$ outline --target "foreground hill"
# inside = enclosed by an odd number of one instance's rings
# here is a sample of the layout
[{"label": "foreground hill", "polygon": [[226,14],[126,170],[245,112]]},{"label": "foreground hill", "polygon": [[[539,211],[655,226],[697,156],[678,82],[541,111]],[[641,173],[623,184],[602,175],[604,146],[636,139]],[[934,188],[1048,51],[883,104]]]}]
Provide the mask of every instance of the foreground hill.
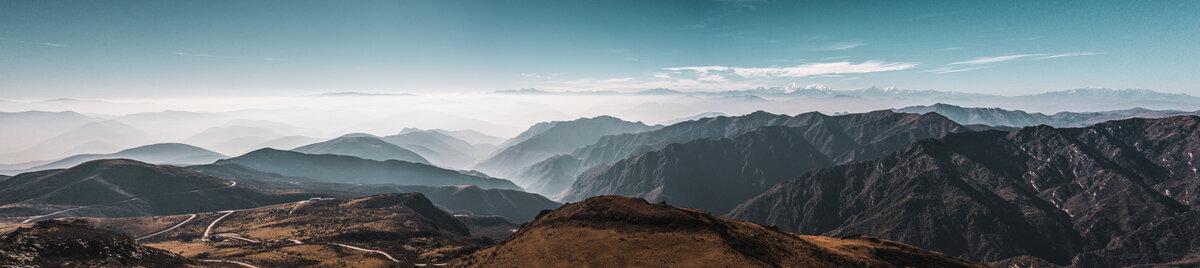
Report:
[{"label": "foreground hill", "polygon": [[700,210],[680,208],[662,204],[652,205],[641,199],[613,196],[598,196],[545,213],[532,222],[524,225],[512,237],[496,246],[482,250],[452,264],[470,267],[663,267],[667,266],[698,267],[982,267],[977,265],[941,254],[894,242],[859,236],[840,239],[825,237],[805,236],[782,232],[760,225],[719,217]]},{"label": "foreground hill", "polygon": [[230,260],[263,267],[331,266],[344,267],[386,267],[393,266],[410,267],[415,264],[439,263],[468,254],[493,243],[490,239],[473,235],[471,226],[440,209],[418,192],[401,194],[388,194],[352,199],[316,199],[261,208],[201,214],[171,216],[166,224],[154,224],[157,219],[148,217],[132,218],[88,219],[100,227],[135,235],[147,245],[195,258]]},{"label": "foreground hill", "polygon": [[108,159],[128,159],[157,164],[170,164],[181,165],[206,164],[227,157],[221,154],[198,147],[179,143],[162,143],[142,146],[123,150],[115,153],[107,154],[88,154],[78,155],[31,168],[30,171],[67,168],[93,160]]},{"label": "foreground hill", "polygon": [[164,267],[180,267],[194,262],[170,252],[138,244],[133,238],[110,231],[95,229],[89,226],[86,221],[64,221],[51,220],[39,222],[28,228],[19,228],[11,232],[0,235],[0,266],[7,267]]},{"label": "foreground hill", "polygon": [[291,151],[299,152],[309,154],[328,154],[354,156],[365,159],[384,161],[389,160],[397,160],[414,163],[430,164],[429,160],[414,152],[385,141],[373,136],[362,134],[350,134],[327,141],[311,144],[291,149]]},{"label": "foreground hill", "polygon": [[[779,117],[780,123],[762,119],[776,117],[765,113],[749,115],[736,121],[748,119],[754,123],[779,125],[753,128],[741,133],[727,133],[732,137],[725,139],[701,139],[679,144],[666,145],[663,149],[642,154],[607,165],[595,167],[581,174],[563,197],[563,201],[577,201],[591,196],[607,194],[642,197],[652,201],[668,201],[677,205],[705,210],[715,213],[726,213],[735,206],[777,184],[799,175],[811,169],[870,159],[887,152],[907,146],[921,139],[935,138],[945,134],[967,131],[964,127],[936,114],[904,114],[883,111],[871,113],[830,116],[817,113],[802,114],[795,117]],[[719,129],[723,132],[739,128],[737,123],[733,123],[694,129],[700,131]]]},{"label": "foreground hill", "polygon": [[346,183],[415,185],[443,186],[460,185],[475,185],[488,189],[500,189],[523,190],[508,180],[466,174],[429,165],[395,160],[381,161],[369,160],[351,156],[335,155],[315,155],[267,148],[254,151],[238,157],[218,161],[217,163],[233,163],[257,170],[289,176],[310,178],[326,182]]},{"label": "foreground hill", "polygon": [[1138,108],[1125,110],[1080,113],[1076,112],[1061,112],[1050,115],[1039,113],[1029,113],[1018,110],[1008,110],[997,108],[966,108],[953,105],[939,103],[928,106],[912,106],[894,110],[905,113],[925,113],[932,112],[940,114],[956,122],[964,125],[979,124],[994,126],[1009,126],[1020,127],[1042,125],[1048,125],[1056,127],[1083,127],[1107,121],[1135,118],[1159,118],[1183,115],[1200,115],[1200,111],[1187,112],[1183,111],[1166,111],[1150,110]]},{"label": "foreground hill", "polygon": [[1158,119],[1131,119],[1104,123],[1085,128],[1059,129],[1046,126],[1030,127],[1008,133],[995,131],[955,134],[939,139],[922,141],[879,159],[815,170],[781,184],[739,206],[727,215],[734,218],[772,225],[797,233],[830,235],[867,234],[985,262],[1029,255],[1061,265],[1073,264],[1088,267],[1114,267],[1179,261],[1195,255],[1195,236],[1200,230],[1194,223],[1200,198],[1200,174],[1195,170],[1200,151],[1200,117],[1182,116]]},{"label": "foreground hill", "polygon": [[[499,152],[477,164],[476,169],[506,177],[512,177],[528,167],[536,163],[558,154],[566,154],[578,148],[594,143],[602,136],[625,133],[634,133],[656,129],[659,126],[648,126],[640,122],[630,122],[609,116],[600,116],[592,118],[583,118],[571,121],[557,121],[537,124],[506,143]],[[527,185],[523,181],[517,180],[522,185]]]},{"label": "foreground hill", "polygon": [[188,168],[202,173],[241,182],[262,184],[266,187],[281,189],[296,189],[309,192],[326,194],[331,197],[352,198],[385,193],[405,193],[412,192],[421,193],[439,206],[457,214],[484,215],[502,216],[517,222],[526,222],[532,220],[541,210],[558,208],[560,204],[537,194],[514,190],[502,189],[485,189],[474,186],[434,186],[371,184],[348,184],[321,182],[313,179],[298,177],[289,177],[256,170],[230,163],[194,166]]},{"label": "foreground hill", "polygon": [[26,217],[28,221],[39,219],[70,216],[115,217],[162,215],[252,207],[303,200],[321,195],[291,190],[276,190],[250,187],[217,177],[205,175],[183,168],[171,166],[159,166],[131,160],[115,159],[91,161],[71,168],[24,173],[0,182],[0,217]]}]

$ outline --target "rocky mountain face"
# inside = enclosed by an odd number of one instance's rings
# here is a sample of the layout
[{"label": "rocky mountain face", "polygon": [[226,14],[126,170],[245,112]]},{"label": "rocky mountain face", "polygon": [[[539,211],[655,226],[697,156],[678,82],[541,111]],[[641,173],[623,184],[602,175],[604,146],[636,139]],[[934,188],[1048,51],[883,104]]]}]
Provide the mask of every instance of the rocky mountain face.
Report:
[{"label": "rocky mountain face", "polygon": [[1116,267],[1138,264],[1178,262],[1194,255],[1194,236],[1175,235],[1195,233],[1196,227],[1181,222],[1191,222],[1200,194],[1200,175],[1196,170],[1196,155],[1200,155],[1200,117],[1183,116],[1158,119],[1132,119],[1108,122],[1084,128],[1058,129],[1046,126],[1030,127],[1010,132],[991,131],[953,134],[942,138],[922,141],[878,159],[813,170],[777,186],[735,208],[727,216],[769,225],[804,234],[840,235],[868,234],[979,261],[995,261],[1028,255],[1062,265],[1074,264],[1089,267]]},{"label": "rocky mountain face", "polygon": [[[660,126],[649,126],[639,122],[627,122],[611,116],[599,116],[592,118],[583,118],[571,121],[539,123],[505,144],[499,152],[478,164],[476,169],[503,177],[512,177],[532,165],[555,155],[569,153],[573,150],[594,143],[602,137],[608,135],[627,133],[635,133],[657,129]],[[521,185],[529,185],[523,180],[516,178],[516,182]]]},{"label": "rocky mountain face", "polygon": [[664,204],[651,204],[642,199],[614,196],[598,196],[539,215],[533,222],[524,225],[510,238],[499,244],[455,261],[451,265],[470,267],[637,267],[664,266],[705,267],[983,267],[959,259],[895,242],[860,236],[837,238],[798,235],[751,223],[719,217],[700,210],[674,207]]},{"label": "rocky mountain face", "polygon": [[31,168],[28,171],[68,168],[88,161],[104,159],[128,159],[157,164],[165,164],[186,165],[211,163],[227,156],[198,147],[179,143],[162,143],[136,147],[109,154],[88,154],[78,155]]},{"label": "rocky mountain face", "polygon": [[307,145],[295,148],[290,150],[307,154],[328,154],[354,156],[359,158],[382,161],[391,160],[396,160],[415,163],[430,164],[429,160],[414,152],[372,136],[351,135],[347,135],[327,141]]},{"label": "rocky mountain face", "polygon": [[291,191],[278,191],[236,184],[231,181],[199,173],[180,167],[155,165],[129,160],[116,159],[91,161],[68,169],[50,170],[20,174],[10,179],[0,182],[0,215],[11,217],[28,217],[32,220],[70,216],[119,217],[154,215],[163,215],[242,208],[296,201],[320,195],[311,193]]},{"label": "rocky mountain face", "polygon": [[9,267],[179,267],[195,263],[178,255],[163,250],[140,245],[131,237],[113,232],[90,227],[86,221],[67,221],[50,220],[38,222],[29,228],[20,228],[0,236],[0,266]]},{"label": "rocky mountain face", "polygon": [[953,105],[939,103],[929,106],[916,106],[901,108],[894,111],[906,113],[925,113],[932,112],[940,114],[958,123],[965,125],[978,124],[994,126],[1008,126],[1021,127],[1043,125],[1048,125],[1056,127],[1083,127],[1107,121],[1134,118],[1159,118],[1183,115],[1200,115],[1200,111],[1187,112],[1183,111],[1135,109],[1080,113],[1076,112],[1061,112],[1050,115],[1039,113],[1029,113],[1018,110],[1008,110],[996,108],[966,108]]},{"label": "rocky mountain face", "polygon": [[[941,116],[929,115],[903,114],[884,110],[867,113],[832,116],[814,112],[801,114],[794,116],[778,115],[760,111],[742,116],[705,118],[668,126],[658,130],[639,133],[605,136],[595,143],[579,149],[571,153],[582,160],[581,168],[587,168],[601,164],[611,163],[644,153],[661,149],[670,144],[687,142],[702,139],[721,139],[734,137],[751,129],[766,126],[808,127],[813,129],[813,133],[806,134],[812,136],[820,135],[821,131],[846,133],[846,137],[827,137],[827,141],[815,142],[823,149],[831,149],[841,146],[848,146],[844,142],[849,139],[859,143],[867,143],[889,139],[901,139],[907,136],[935,137],[948,132],[968,131]],[[881,150],[864,148],[863,154],[878,153]],[[915,126],[927,124],[934,127],[919,128]]]},{"label": "rocky mountain face", "polygon": [[351,156],[335,155],[316,155],[270,149],[261,149],[238,157],[218,161],[217,163],[232,163],[258,170],[288,176],[310,178],[326,182],[346,183],[415,185],[443,186],[458,185],[476,185],[483,188],[523,190],[508,180],[470,175],[429,165],[395,160],[381,161],[369,160]]},{"label": "rocky mountain face", "polygon": [[[876,113],[833,116],[810,114],[796,116],[803,120],[787,123],[794,126],[770,126],[753,128],[727,139],[702,139],[680,144],[671,144],[662,149],[642,154],[608,165],[598,166],[582,173],[563,197],[563,201],[578,201],[594,195],[613,194],[642,197],[652,201],[667,201],[682,206],[702,209],[716,213],[725,213],[738,204],[781,182],[799,175],[811,169],[870,159],[886,152],[901,148],[921,139],[934,138],[944,134],[966,131],[963,127],[935,114],[900,114],[885,111]],[[784,121],[794,119],[783,116]]]}]

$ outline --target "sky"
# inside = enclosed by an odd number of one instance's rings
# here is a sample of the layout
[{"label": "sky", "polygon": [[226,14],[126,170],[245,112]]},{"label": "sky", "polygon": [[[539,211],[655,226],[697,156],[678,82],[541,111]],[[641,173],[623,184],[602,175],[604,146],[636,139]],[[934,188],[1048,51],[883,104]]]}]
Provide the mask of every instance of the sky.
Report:
[{"label": "sky", "polygon": [[0,99],[288,96],[346,91],[414,94],[473,93],[522,88],[573,91],[598,90],[632,91],[656,88],[697,91],[820,85],[836,89],[888,87],[1015,95],[1089,87],[1122,89],[1133,88],[1200,95],[1200,1],[559,1],[40,1],[0,0]]}]

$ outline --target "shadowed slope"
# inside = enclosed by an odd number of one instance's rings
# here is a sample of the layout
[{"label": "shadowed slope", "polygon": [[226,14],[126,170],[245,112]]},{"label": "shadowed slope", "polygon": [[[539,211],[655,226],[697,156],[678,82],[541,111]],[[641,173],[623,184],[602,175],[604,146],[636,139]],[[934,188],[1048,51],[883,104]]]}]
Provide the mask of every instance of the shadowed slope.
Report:
[{"label": "shadowed slope", "polygon": [[471,267],[662,267],[761,267],[772,266],[795,267],[899,267],[914,266],[937,267],[982,267],[958,259],[894,242],[859,236],[841,239],[798,235],[778,231],[760,225],[723,218],[699,210],[673,207],[664,204],[652,205],[641,199],[615,196],[598,196],[545,213],[532,222],[524,225],[509,239],[494,247],[482,250],[453,264]]}]

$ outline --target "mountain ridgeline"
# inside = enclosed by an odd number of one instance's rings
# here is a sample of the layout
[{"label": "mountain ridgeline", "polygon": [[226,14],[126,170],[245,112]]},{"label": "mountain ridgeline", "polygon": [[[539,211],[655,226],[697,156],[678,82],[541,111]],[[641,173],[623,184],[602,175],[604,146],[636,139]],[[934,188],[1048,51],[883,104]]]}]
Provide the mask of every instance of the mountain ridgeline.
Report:
[{"label": "mountain ridgeline", "polygon": [[[627,122],[611,116],[600,116],[592,118],[583,118],[571,121],[560,121],[540,123],[505,143],[500,151],[478,164],[475,169],[505,177],[513,177],[533,164],[558,154],[566,154],[578,148],[594,143],[603,136],[624,133],[635,133],[656,129],[661,126],[649,126],[639,122]],[[518,178],[517,182],[522,185],[531,185]]]},{"label": "mountain ridgeline", "polygon": [[310,154],[331,154],[353,156],[365,159],[382,161],[391,160],[396,160],[414,163],[431,164],[427,159],[416,153],[388,142],[382,140],[376,137],[364,134],[349,134],[331,140],[298,147],[291,150],[292,151]]},{"label": "mountain ridgeline", "polygon": [[804,234],[841,235],[868,234],[979,261],[996,261],[1031,255],[1060,265],[1074,264],[1083,267],[1118,267],[1139,264],[1196,263],[1196,235],[1200,229],[1195,223],[1200,206],[1200,176],[1196,165],[1200,151],[1200,116],[1179,116],[1159,119],[1131,119],[1108,122],[1084,128],[1029,127],[1010,132],[990,131],[952,134],[939,139],[924,140],[878,159],[813,170],[776,186],[736,207],[727,216]]},{"label": "mountain ridgeline", "polygon": [[290,202],[322,196],[314,193],[257,188],[175,166],[160,166],[130,160],[117,159],[90,161],[71,168],[24,173],[0,182],[0,217],[25,217],[30,220],[66,216],[119,217],[174,214],[236,209]]},{"label": "mountain ridgeline", "polygon": [[305,177],[327,182],[344,183],[418,185],[447,185],[476,185],[482,188],[523,190],[508,180],[466,174],[462,172],[444,169],[430,165],[396,160],[379,161],[359,158],[352,156],[325,154],[319,155],[277,150],[268,148],[254,151],[238,157],[217,161],[217,163],[232,163],[258,170],[286,176]]},{"label": "mountain ridgeline", "polygon": [[1049,115],[1038,113],[1029,113],[1018,110],[1008,110],[997,108],[966,108],[953,105],[939,103],[928,106],[913,106],[893,110],[904,113],[927,113],[931,112],[940,114],[958,123],[965,125],[978,125],[1024,127],[1028,126],[1047,125],[1057,127],[1083,127],[1107,121],[1135,118],[1159,118],[1183,115],[1200,115],[1200,111],[1193,111],[1151,110],[1139,108],[1120,110],[1082,113],[1076,112],[1061,112]]},{"label": "mountain ridgeline", "polygon": [[68,168],[93,160],[108,159],[130,159],[148,163],[184,165],[205,164],[227,157],[221,154],[201,148],[181,143],[162,143],[143,146],[127,149],[111,154],[88,154],[78,155],[31,168],[27,171]]}]

